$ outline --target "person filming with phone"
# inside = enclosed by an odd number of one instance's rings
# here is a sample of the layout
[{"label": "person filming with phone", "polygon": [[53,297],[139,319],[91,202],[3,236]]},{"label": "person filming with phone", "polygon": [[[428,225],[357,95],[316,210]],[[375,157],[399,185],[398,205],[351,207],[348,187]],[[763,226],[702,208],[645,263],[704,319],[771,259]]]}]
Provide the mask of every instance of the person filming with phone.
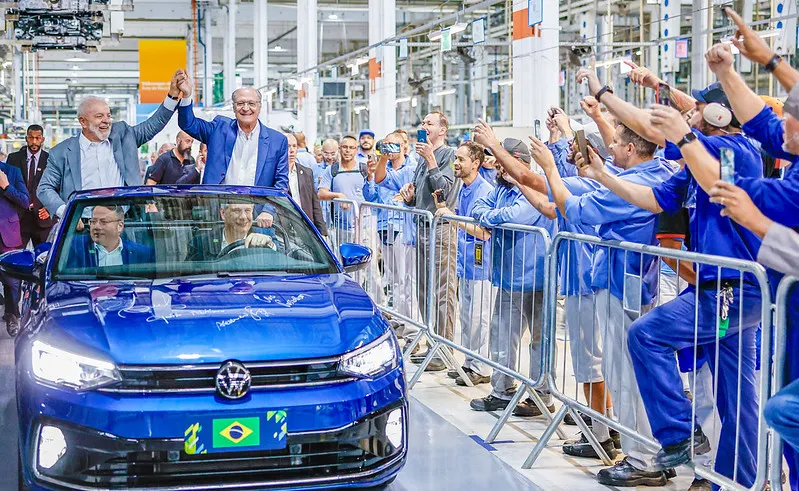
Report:
[{"label": "person filming with phone", "polygon": [[[436,214],[437,205],[433,193],[437,190],[441,190],[441,195],[448,207],[454,208],[460,184],[456,184],[452,164],[455,159],[455,149],[446,145],[446,136],[449,126],[447,117],[442,112],[431,112],[424,119],[417,136],[416,150],[420,158],[414,173],[388,173],[384,179],[376,175],[375,182],[379,184],[385,180],[385,185],[399,193],[403,202],[407,205]],[[438,333],[452,341],[454,330],[457,277],[456,279],[457,245],[456,227],[447,222],[438,227],[435,235],[437,284],[434,289],[437,293],[436,310]],[[427,285],[428,249],[421,246],[418,261],[419,268],[417,297],[423,317],[427,318],[427,304],[426,295]],[[430,227],[428,223],[420,223],[418,240],[423,244],[429,241]],[[445,368],[443,361],[436,356],[426,368],[430,371],[439,371]],[[426,356],[426,352],[411,356],[411,362],[420,363]]]}]

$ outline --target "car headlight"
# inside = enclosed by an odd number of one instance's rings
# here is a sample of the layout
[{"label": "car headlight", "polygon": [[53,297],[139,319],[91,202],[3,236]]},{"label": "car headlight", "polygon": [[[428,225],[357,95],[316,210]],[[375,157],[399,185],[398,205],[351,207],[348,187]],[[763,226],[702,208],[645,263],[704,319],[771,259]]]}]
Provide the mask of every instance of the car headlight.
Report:
[{"label": "car headlight", "polygon": [[34,376],[41,381],[76,390],[86,390],[96,388],[120,380],[119,374],[114,363],[69,352],[46,343],[37,339],[32,346],[32,368]]},{"label": "car headlight", "polygon": [[340,370],[345,373],[356,376],[372,378],[388,371],[396,367],[398,363],[398,347],[392,332],[388,331],[387,333],[368,345],[343,356],[340,365]]}]

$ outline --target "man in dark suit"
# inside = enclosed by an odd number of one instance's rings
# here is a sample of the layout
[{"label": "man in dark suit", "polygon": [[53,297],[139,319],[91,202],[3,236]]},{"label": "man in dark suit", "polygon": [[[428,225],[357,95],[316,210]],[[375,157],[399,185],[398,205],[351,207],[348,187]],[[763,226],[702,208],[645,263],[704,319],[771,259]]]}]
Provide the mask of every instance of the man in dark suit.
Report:
[{"label": "man in dark suit", "polygon": [[68,267],[72,269],[107,267],[136,264],[146,264],[154,262],[154,254],[152,248],[121,238],[124,228],[125,214],[123,209],[118,206],[95,206],[92,211],[92,217],[89,221],[89,234],[76,233],[73,237],[72,247],[69,252]]},{"label": "man in dark suit", "polygon": [[46,241],[54,222],[49,213],[36,196],[36,190],[47,163],[48,153],[41,148],[44,140],[42,127],[34,124],[27,127],[26,138],[27,146],[9,155],[7,163],[19,169],[25,182],[30,200],[29,208],[20,212],[20,219],[21,239],[24,248],[31,240],[34,247]]},{"label": "man in dark suit", "polygon": [[248,248],[263,247],[275,250],[276,246],[269,235],[258,232],[253,232],[254,204],[226,204],[221,207],[220,213],[223,225],[201,233],[195,236],[190,245],[186,261],[210,261],[220,257],[221,253],[240,247]]},{"label": "man in dark suit", "polygon": [[149,141],[164,128],[171,118],[178,103],[180,92],[177,87],[177,72],[172,80],[167,97],[150,118],[133,127],[122,121],[112,123],[110,108],[104,100],[97,97],[85,97],[78,106],[78,118],[82,129],[80,134],[62,141],[51,150],[46,167],[38,186],[36,194],[52,216],[63,217],[67,202],[75,191],[103,188],[140,185],[142,180],[138,159],[140,146]]},{"label": "man in dark suit", "polygon": [[[21,172],[15,167],[4,162],[0,162],[0,254],[24,247],[21,236],[19,214],[29,208],[30,203],[28,193]],[[4,308],[4,318],[9,335],[13,337],[19,332],[19,282],[4,275],[0,277],[3,284]]]},{"label": "man in dark suit", "polygon": [[[288,190],[288,150],[286,137],[259,122],[262,95],[255,87],[243,87],[233,92],[232,99],[236,120],[217,115],[211,122],[195,118],[191,98],[193,82],[185,71],[178,84],[183,96],[178,109],[178,122],[181,129],[196,139],[208,145],[208,156],[202,180],[202,184],[218,184],[271,187]],[[259,227],[271,227],[273,216],[267,211],[261,211],[256,218]]]},{"label": "man in dark suit", "polygon": [[322,215],[321,208],[314,183],[313,170],[300,164],[297,158],[298,143],[294,135],[289,133],[285,135],[288,141],[289,171],[289,191],[291,196],[300,206],[305,213],[323,236],[327,236],[328,232]]}]

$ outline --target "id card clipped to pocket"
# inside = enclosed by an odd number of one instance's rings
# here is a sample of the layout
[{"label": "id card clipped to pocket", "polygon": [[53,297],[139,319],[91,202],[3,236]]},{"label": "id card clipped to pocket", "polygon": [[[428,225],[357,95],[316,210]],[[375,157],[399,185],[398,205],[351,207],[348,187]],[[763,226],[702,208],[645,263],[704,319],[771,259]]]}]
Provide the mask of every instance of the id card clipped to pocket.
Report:
[{"label": "id card clipped to pocket", "polygon": [[474,262],[475,266],[483,266],[483,244],[481,243],[475,242],[474,253]]}]

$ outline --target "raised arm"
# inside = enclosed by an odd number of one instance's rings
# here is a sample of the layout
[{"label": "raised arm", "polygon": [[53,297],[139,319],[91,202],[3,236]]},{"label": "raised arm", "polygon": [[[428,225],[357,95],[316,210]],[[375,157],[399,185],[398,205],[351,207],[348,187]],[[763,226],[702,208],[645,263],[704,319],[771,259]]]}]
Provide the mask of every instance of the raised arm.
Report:
[{"label": "raised arm", "polygon": [[214,123],[203,120],[195,117],[193,110],[193,104],[191,97],[193,87],[193,83],[190,77],[186,74],[179,76],[178,86],[183,96],[178,109],[178,124],[180,128],[194,138],[207,145],[214,128]]},{"label": "raised arm", "polygon": [[[751,27],[747,26],[741,17],[728,6],[725,10],[727,14],[735,23],[738,29],[732,40],[732,42],[739,50],[743,56],[765,67],[770,61],[774,58],[775,54],[761,37]],[[777,79],[787,92],[790,92],[799,81],[799,72],[791,66],[785,60],[778,62],[772,73]]]},{"label": "raised arm", "polygon": [[606,147],[610,147],[612,145],[615,134],[615,128],[604,117],[601,112],[599,103],[593,96],[587,96],[579,103],[584,112],[595,122],[602,137],[603,142]]},{"label": "raised arm", "polygon": [[178,86],[178,79],[183,71],[178,69],[171,81],[168,95],[152,116],[143,122],[131,127],[138,147],[149,141],[162,131],[172,117],[178,104],[180,93]]},{"label": "raised arm", "polygon": [[[600,102],[605,105],[608,109],[617,119],[643,138],[660,146],[665,146],[666,139],[662,132],[651,127],[649,114],[645,111],[640,109],[618,97],[607,90],[601,97]],[[578,83],[587,81],[592,96],[596,97],[597,94],[603,87],[596,74],[592,69],[583,67],[577,72],[577,79]]]},{"label": "raised arm", "polygon": [[624,200],[633,205],[653,213],[659,213],[663,211],[660,205],[656,199],[652,188],[620,179],[606,170],[604,163],[592,148],[588,147],[590,165],[584,165],[584,160],[581,154],[576,154],[575,159],[582,176],[595,180],[607,188],[613,193]]},{"label": "raised arm", "polygon": [[509,175],[519,183],[537,190],[545,194],[547,191],[545,178],[532,172],[530,168],[511,155],[504,149],[491,128],[485,121],[479,120],[473,135],[474,141],[481,144],[490,149],[496,159]]},{"label": "raised arm", "polygon": [[548,218],[553,220],[557,218],[557,205],[549,200],[547,196],[529,187],[521,185],[517,185],[519,189],[528,201],[543,215]]},{"label": "raised arm", "polygon": [[705,57],[712,72],[716,74],[732,107],[733,112],[740,123],[745,124],[757,116],[765,106],[765,102],[747,86],[745,82],[735,70],[733,65],[734,59],[731,49],[731,45],[724,43],[719,43],[710,48],[705,55]]},{"label": "raised arm", "polygon": [[[625,60],[625,64],[631,68],[629,76],[631,82],[652,89],[656,91],[660,83],[666,83],[645,67],[641,67],[629,60]],[[682,113],[689,111],[695,107],[696,101],[689,95],[681,91],[674,87],[669,86],[670,97],[671,105]]]},{"label": "raised arm", "polygon": [[[566,211],[565,204],[568,197],[572,196],[568,189],[563,182],[556,165],[554,156],[545,144],[534,137],[530,137],[531,145],[530,147],[532,156],[545,172],[549,183],[549,187],[555,204],[563,216],[566,216]],[[535,207],[541,212],[539,205],[544,208],[544,204],[538,196],[532,195],[536,202],[528,200]]]}]

